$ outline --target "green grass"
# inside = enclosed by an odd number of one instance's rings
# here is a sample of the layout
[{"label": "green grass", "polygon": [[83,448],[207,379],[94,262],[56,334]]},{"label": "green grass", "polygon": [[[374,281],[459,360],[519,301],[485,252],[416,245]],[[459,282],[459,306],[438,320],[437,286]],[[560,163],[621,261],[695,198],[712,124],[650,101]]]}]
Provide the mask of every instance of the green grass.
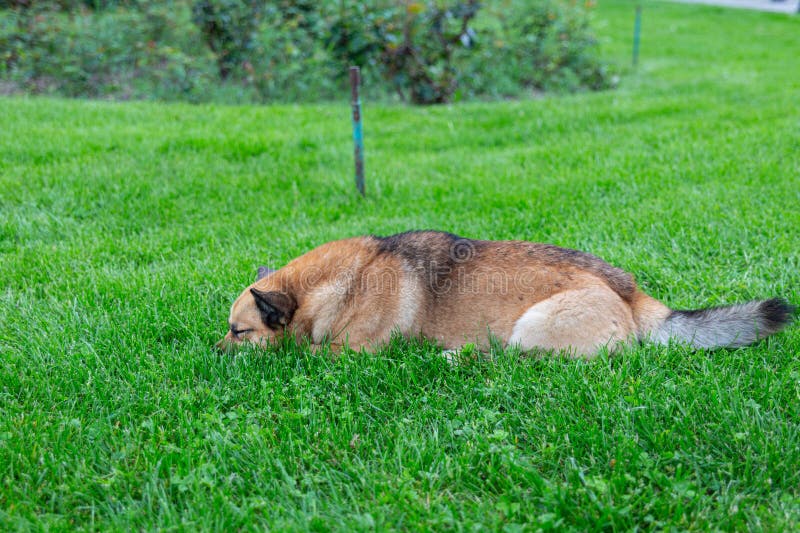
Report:
[{"label": "green grass", "polygon": [[[430,345],[397,341],[376,355],[312,356],[295,347],[223,357],[210,348],[223,333],[230,303],[263,263],[278,266],[321,242],[353,235],[436,227],[476,238],[541,240],[592,252],[634,273],[646,291],[675,308],[689,308],[778,295],[800,304],[800,68],[800,18],[653,2],[645,5],[642,64],[613,92],[527,101],[431,108],[365,107],[368,198],[353,194],[348,106],[222,107],[0,98],[0,529],[244,529],[313,530],[529,528],[624,529],[636,527],[790,530],[800,528],[800,330],[797,326],[752,348],[709,352],[647,346],[590,361],[524,359],[509,353],[451,368]],[[633,7],[629,3],[602,2],[597,23],[609,58],[628,62]]]}]

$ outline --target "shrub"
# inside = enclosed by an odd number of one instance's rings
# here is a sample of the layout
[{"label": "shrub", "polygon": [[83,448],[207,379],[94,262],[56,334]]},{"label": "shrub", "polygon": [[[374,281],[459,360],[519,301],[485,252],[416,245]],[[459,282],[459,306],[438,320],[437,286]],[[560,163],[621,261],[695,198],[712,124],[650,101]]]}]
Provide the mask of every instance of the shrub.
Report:
[{"label": "shrub", "polygon": [[454,93],[461,77],[458,64],[453,60],[456,48],[469,46],[474,36],[470,23],[477,15],[480,4],[475,0],[448,3],[430,1],[426,2],[390,3],[369,9],[357,4],[341,14],[331,25],[330,39],[334,52],[341,58],[351,63],[376,67],[404,101],[408,92],[413,103],[420,104],[444,103],[449,101]]},{"label": "shrub", "polygon": [[342,62],[356,64],[376,70],[405,101],[408,92],[413,103],[424,104],[448,102],[460,92],[472,96],[516,96],[524,89],[555,90],[601,89],[610,86],[611,77],[599,57],[597,42],[590,30],[590,4],[583,5],[545,0],[489,3],[479,14],[480,3],[476,2],[412,2],[400,5],[396,2],[352,3],[343,8],[333,20],[328,36],[332,51]]},{"label": "shrub", "polygon": [[445,103],[464,97],[515,97],[530,91],[600,89],[610,86],[610,78],[590,29],[591,5],[548,0],[496,0],[481,4],[476,0],[340,0],[334,3],[309,0],[68,0],[0,0],[0,75],[5,91],[9,85],[31,92],[104,97],[255,101],[291,101],[339,98],[346,93],[346,67],[352,64],[362,66],[365,94],[374,99],[397,94],[400,99],[417,104]]},{"label": "shrub", "polygon": [[518,79],[522,85],[544,90],[576,90],[584,87],[596,90],[609,86],[610,80],[607,70],[599,57],[597,41],[590,29],[590,10],[593,3],[587,2],[583,7],[578,4],[546,0],[533,3],[527,2],[517,2],[511,16],[504,20],[506,36],[510,42]]},{"label": "shrub", "polygon": [[261,101],[288,100],[315,100],[336,98],[345,88],[337,63],[326,47],[323,36],[327,30],[327,22],[319,10],[305,8],[298,2],[287,2],[283,4],[293,4],[294,10],[279,2],[268,6],[258,37],[257,51],[245,72],[244,82],[252,85]]},{"label": "shrub", "polygon": [[200,30],[206,43],[215,56],[218,67],[220,78],[224,80],[228,79],[232,72],[243,65],[250,56],[255,45],[256,35],[263,9],[263,2],[259,0],[200,0],[194,2],[192,9],[193,20]]},{"label": "shrub", "polygon": [[69,96],[111,96],[119,98],[142,98],[157,93],[161,97],[190,99],[194,89],[209,73],[209,57],[188,51],[200,49],[198,35],[187,38],[186,28],[192,26],[187,13],[155,2],[139,2],[137,9],[112,9],[95,12],[82,7],[71,12],[39,4],[34,8],[11,11],[0,31],[0,46],[5,71],[3,77],[31,92],[63,94]]}]

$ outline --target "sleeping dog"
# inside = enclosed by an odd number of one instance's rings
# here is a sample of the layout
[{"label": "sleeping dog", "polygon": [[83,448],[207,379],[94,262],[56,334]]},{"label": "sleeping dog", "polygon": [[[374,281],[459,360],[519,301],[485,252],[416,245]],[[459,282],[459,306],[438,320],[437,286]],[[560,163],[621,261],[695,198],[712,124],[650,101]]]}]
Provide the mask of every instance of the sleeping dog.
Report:
[{"label": "sleeping dog", "polygon": [[524,351],[563,351],[575,356],[592,356],[604,347],[612,350],[628,342],[648,341],[665,344],[671,339],[698,348],[739,347],[780,331],[792,319],[793,307],[778,298],[721,307],[689,311],[673,310],[638,289],[631,275],[590,254],[549,245],[520,241],[486,241],[465,239],[449,233],[430,231],[413,231],[385,237],[364,236],[327,243],[299,257],[277,271],[260,268],[256,282],[245,289],[231,307],[228,333],[217,345],[224,349],[243,342],[265,345],[288,335],[317,347],[328,344],[334,352],[344,347],[370,350],[388,341],[393,333],[430,338],[445,349],[456,350],[468,343],[486,350],[493,336],[505,346],[516,346]]}]

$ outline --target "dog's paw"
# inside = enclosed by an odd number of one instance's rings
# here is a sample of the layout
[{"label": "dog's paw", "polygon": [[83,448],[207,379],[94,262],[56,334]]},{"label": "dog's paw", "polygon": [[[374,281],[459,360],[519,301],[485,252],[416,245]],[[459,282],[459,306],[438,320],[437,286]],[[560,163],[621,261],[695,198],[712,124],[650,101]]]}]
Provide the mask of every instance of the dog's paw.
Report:
[{"label": "dog's paw", "polygon": [[450,349],[444,350],[439,354],[445,359],[445,361],[452,366],[458,366],[460,362],[460,351],[456,349]]},{"label": "dog's paw", "polygon": [[459,366],[468,361],[477,359],[480,352],[473,343],[468,343],[458,349],[451,349],[443,350],[440,355],[452,366]]}]

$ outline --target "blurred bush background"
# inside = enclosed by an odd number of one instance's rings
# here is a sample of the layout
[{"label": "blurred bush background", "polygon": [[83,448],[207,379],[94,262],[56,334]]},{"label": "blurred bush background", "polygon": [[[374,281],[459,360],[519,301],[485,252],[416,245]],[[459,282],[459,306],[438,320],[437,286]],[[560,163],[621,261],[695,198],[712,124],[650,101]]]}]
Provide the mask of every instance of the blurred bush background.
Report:
[{"label": "blurred bush background", "polygon": [[346,90],[347,65],[361,66],[366,96],[376,100],[396,99],[416,104],[446,103],[465,99],[490,99],[522,97],[544,91],[596,90],[611,87],[613,77],[599,55],[598,44],[591,30],[592,1],[527,0],[461,1],[342,0],[326,2],[307,0],[173,0],[0,0],[0,94],[24,93],[103,98],[238,102],[289,102],[340,99]]}]

